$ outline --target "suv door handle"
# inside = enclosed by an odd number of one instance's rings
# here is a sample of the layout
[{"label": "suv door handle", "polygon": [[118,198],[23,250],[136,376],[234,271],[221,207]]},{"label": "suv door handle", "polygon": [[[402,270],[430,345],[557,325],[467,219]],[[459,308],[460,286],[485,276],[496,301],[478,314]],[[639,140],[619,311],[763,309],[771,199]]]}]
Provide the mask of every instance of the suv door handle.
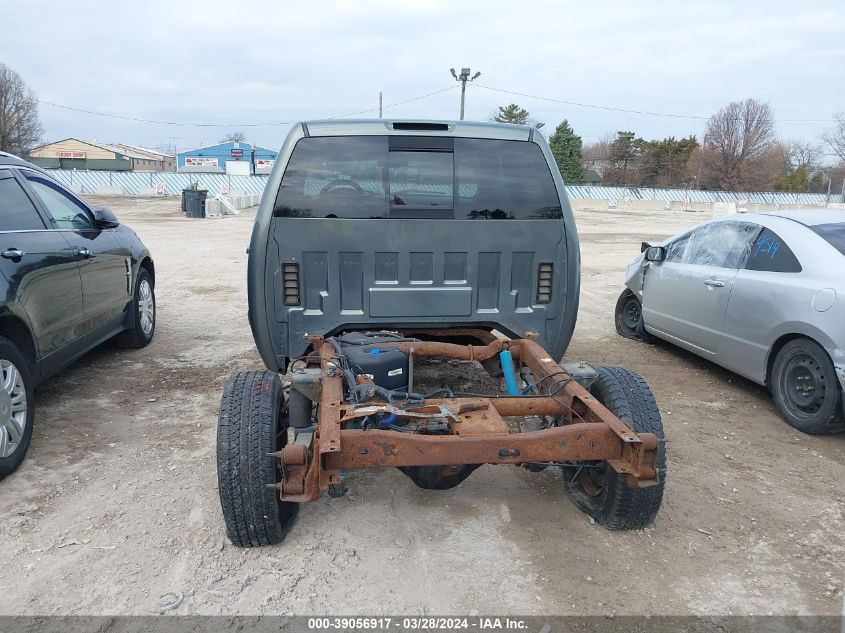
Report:
[{"label": "suv door handle", "polygon": [[22,258],[26,253],[18,249],[14,248],[10,248],[2,252],[2,257],[7,259],[18,260]]},{"label": "suv door handle", "polygon": [[720,280],[714,279],[709,279],[704,281],[704,284],[710,287],[718,287],[720,288],[725,286],[725,282]]},{"label": "suv door handle", "polygon": [[91,251],[87,248],[85,247],[81,247],[76,249],[77,255],[83,258],[90,258],[92,255]]}]

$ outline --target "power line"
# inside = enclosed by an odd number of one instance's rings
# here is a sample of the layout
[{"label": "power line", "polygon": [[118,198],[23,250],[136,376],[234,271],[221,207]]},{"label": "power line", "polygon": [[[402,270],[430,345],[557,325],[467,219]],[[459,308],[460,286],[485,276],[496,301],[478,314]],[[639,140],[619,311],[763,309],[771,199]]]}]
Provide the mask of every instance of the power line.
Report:
[{"label": "power line", "polygon": [[[449,86],[439,90],[406,100],[381,106],[385,108],[393,107],[416,101],[448,91],[458,87],[454,85]],[[334,119],[339,118],[372,112],[379,111],[379,107],[369,109],[356,112],[328,117],[330,119]]]},{"label": "power line", "polygon": [[[298,121],[286,121],[251,123],[199,123],[157,120],[95,111],[51,102],[39,98],[39,103],[62,109],[98,116],[143,123],[174,126],[199,127],[238,128],[290,125]],[[402,101],[384,105],[384,108],[394,107],[426,98],[456,88],[456,86],[449,86],[442,89]],[[327,117],[331,119],[340,118],[377,111],[379,107]]]},{"label": "power line", "polygon": [[208,123],[196,123],[156,120],[94,111],[76,107],[53,103],[45,100],[39,99],[39,103],[62,109],[93,115],[130,121],[155,124],[175,126],[208,127],[250,127],[284,125],[290,124],[293,122],[250,123],[230,124]]},{"label": "power line", "polygon": [[[710,116],[680,114],[672,113],[664,113],[629,109],[571,101],[554,98],[535,95],[502,89],[476,83],[472,86],[492,91],[534,99],[581,107],[631,114],[650,116],[673,118],[704,120],[710,119]],[[777,122],[827,123],[834,121],[834,119],[776,119]]]}]

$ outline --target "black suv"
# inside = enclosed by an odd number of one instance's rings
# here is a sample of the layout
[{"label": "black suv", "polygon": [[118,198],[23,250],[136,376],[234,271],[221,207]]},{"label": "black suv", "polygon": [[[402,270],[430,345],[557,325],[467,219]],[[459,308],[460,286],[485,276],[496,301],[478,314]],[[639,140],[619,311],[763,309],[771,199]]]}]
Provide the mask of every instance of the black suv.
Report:
[{"label": "black suv", "polygon": [[20,464],[30,443],[34,413],[33,387],[105,340],[116,336],[117,343],[129,347],[143,347],[151,341],[155,330],[154,266],[148,250],[132,230],[121,225],[113,213],[105,208],[92,209],[43,170],[9,154],[0,152],[0,380],[0,479],[12,473]]}]

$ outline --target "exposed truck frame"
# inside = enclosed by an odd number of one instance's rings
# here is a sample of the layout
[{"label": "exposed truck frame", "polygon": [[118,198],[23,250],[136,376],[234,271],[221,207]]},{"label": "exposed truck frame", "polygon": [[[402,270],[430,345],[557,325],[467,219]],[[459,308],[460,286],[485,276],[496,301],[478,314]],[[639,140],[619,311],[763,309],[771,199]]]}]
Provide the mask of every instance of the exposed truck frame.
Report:
[{"label": "exposed truck frame", "polygon": [[[559,364],[574,331],[580,287],[580,259],[574,216],[549,145],[534,128],[501,124],[442,121],[362,120],[306,122],[292,128],[284,143],[257,214],[249,250],[249,323],[267,371],[233,373],[222,396],[218,432],[218,474],[221,503],[229,537],[238,546],[278,544],[298,504],[345,493],[344,474],[366,468],[397,467],[421,488],[442,490],[456,486],[483,464],[510,464],[535,472],[551,467],[561,468],[564,487],[574,504],[609,529],[637,529],[652,523],[660,507],[665,479],[665,448],[659,408],[641,376],[620,367]],[[438,381],[439,391],[423,393],[414,390],[414,360],[438,358],[480,362],[489,373],[505,382],[481,393],[459,392]]]},{"label": "exposed truck frame", "polygon": [[[372,467],[412,467],[416,466],[545,463],[604,461],[617,473],[625,475],[631,487],[643,487],[658,484],[657,461],[659,438],[651,433],[637,433],[610,412],[532,340],[492,340],[485,346],[463,345],[434,341],[421,341],[380,344],[384,347],[395,346],[414,357],[441,357],[482,362],[494,359],[502,350],[508,350],[551,395],[431,399],[418,406],[402,409],[376,402],[353,405],[344,401],[343,377],[335,361],[335,349],[319,335],[309,338],[317,353],[305,359],[307,367],[319,367],[319,413],[316,431],[283,448],[276,455],[282,477],[277,485],[282,501],[300,502],[313,501],[332,486],[341,484],[341,472]],[[399,433],[388,430],[342,430],[342,423],[379,412],[447,419],[452,435],[426,435]],[[559,425],[547,429],[513,434],[503,418],[514,416],[556,416]],[[479,331],[478,336],[491,334]]]}]

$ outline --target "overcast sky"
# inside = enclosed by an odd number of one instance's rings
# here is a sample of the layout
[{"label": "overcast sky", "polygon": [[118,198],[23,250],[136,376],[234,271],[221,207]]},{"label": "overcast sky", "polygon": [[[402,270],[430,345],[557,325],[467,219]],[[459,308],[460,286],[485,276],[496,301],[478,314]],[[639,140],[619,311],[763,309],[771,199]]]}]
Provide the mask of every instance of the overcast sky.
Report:
[{"label": "overcast sky", "polygon": [[706,117],[731,100],[754,96],[772,104],[782,138],[817,138],[833,112],[845,110],[845,39],[842,35],[843,0],[794,2],[715,0],[695,2],[495,2],[425,1],[191,2],[142,0],[138,2],[51,2],[0,0],[0,60],[19,72],[41,100],[82,109],[144,119],[223,124],[219,127],[176,126],[128,121],[64,110],[42,103],[40,113],[47,141],[73,137],[156,147],[175,142],[180,149],[215,143],[228,131],[243,130],[251,142],[279,148],[289,125],[243,126],[248,123],[284,122],[340,115],[376,107],[380,90],[387,105],[446,89],[439,94],[384,110],[385,117],[457,119],[461,94],[448,68],[466,66],[483,73],[467,91],[466,119],[486,120],[498,105],[516,102],[545,124],[547,135],[565,117],[587,142],[624,128],[647,138],[702,134],[704,119],[644,115],[591,108],[496,92],[493,88],[553,99],[632,110]]}]

